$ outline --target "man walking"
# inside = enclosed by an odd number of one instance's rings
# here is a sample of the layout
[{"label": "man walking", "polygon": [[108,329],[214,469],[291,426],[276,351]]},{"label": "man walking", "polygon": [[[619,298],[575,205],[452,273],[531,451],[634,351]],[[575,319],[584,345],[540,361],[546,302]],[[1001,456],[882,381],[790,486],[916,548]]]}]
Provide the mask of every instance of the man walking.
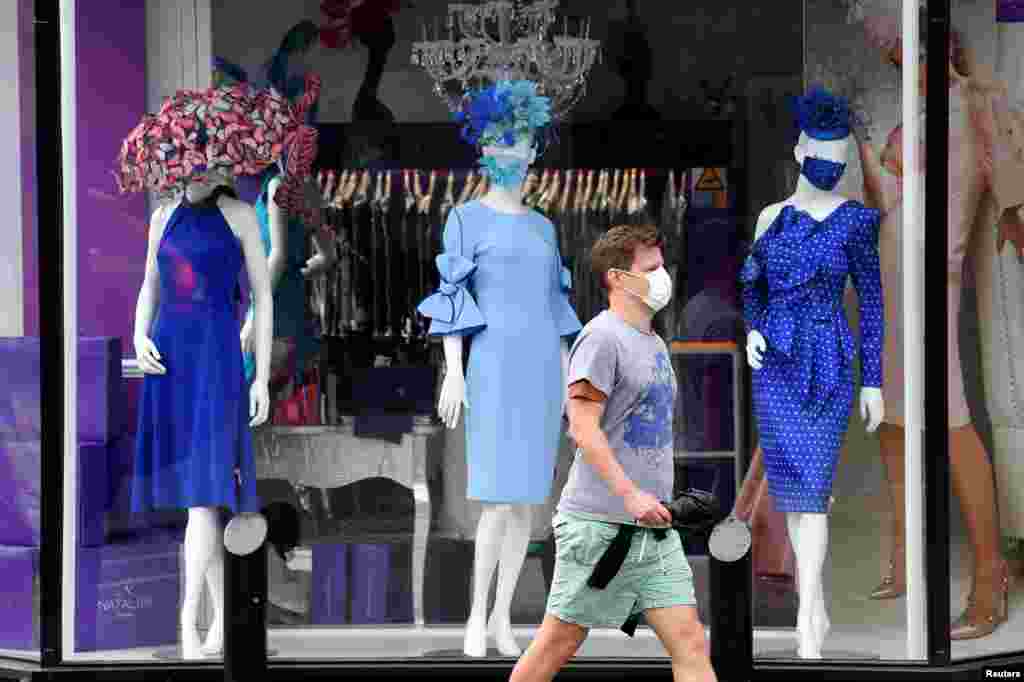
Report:
[{"label": "man walking", "polygon": [[548,682],[576,652],[592,627],[620,627],[631,637],[641,612],[670,654],[675,682],[715,682],[704,632],[697,613],[692,574],[678,534],[670,529],[671,515],[663,503],[670,501],[673,490],[673,421],[676,383],[667,346],[652,330],[652,316],[671,299],[672,280],[664,268],[661,236],[651,223],[614,227],[598,240],[591,253],[592,269],[607,291],[610,306],[585,325],[571,351],[568,384],[569,433],[579,448],[552,524],[556,542],[556,566],[545,618],[536,636],[511,673],[511,682]]}]

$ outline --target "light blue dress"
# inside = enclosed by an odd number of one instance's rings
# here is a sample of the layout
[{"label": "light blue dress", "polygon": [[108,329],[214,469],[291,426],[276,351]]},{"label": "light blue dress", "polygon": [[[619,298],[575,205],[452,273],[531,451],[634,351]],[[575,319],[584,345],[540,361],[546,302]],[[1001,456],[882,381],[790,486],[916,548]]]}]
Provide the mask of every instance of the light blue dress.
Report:
[{"label": "light blue dress", "polygon": [[542,504],[550,495],[560,438],[563,385],[561,339],[576,334],[582,326],[567,298],[571,280],[558,251],[554,226],[546,217],[532,210],[524,214],[503,214],[475,200],[452,209],[447,219],[443,238],[444,252],[435,259],[441,276],[440,290],[423,301],[418,310],[431,320],[430,335],[460,334],[472,339],[466,375],[468,407],[465,414],[468,471],[467,498],[490,502]]}]

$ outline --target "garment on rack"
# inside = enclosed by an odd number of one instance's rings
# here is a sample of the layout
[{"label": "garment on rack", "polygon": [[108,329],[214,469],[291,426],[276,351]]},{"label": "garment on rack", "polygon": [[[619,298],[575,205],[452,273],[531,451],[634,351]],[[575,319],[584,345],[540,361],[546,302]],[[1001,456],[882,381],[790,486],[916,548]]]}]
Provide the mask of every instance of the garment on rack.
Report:
[{"label": "garment on rack", "polygon": [[466,376],[468,407],[465,414],[468,470],[467,496],[481,501],[540,504],[549,498],[562,427],[561,413],[564,390],[561,363],[561,339],[579,332],[581,326],[565,295],[570,283],[560,263],[552,223],[534,210],[519,214],[501,213],[475,199],[453,210],[444,229],[444,253],[436,258],[442,281],[440,289],[420,305],[420,311],[432,319],[430,334],[458,334],[472,339]]},{"label": "garment on rack", "polygon": [[[294,356],[292,363],[295,381],[304,369],[309,358],[317,352],[317,341],[306,321],[306,284],[302,271],[307,260],[307,228],[300,218],[288,215],[286,229],[286,251],[284,268],[273,290],[273,338],[290,340],[294,346]],[[268,173],[263,180],[258,198],[255,205],[264,251],[268,257],[273,247],[270,228],[269,201],[269,187],[272,181],[279,176],[275,173]],[[245,358],[246,378],[251,381],[255,373],[255,359],[252,353],[246,353]],[[250,300],[249,315],[255,316],[255,300]]]},{"label": "garment on rack", "polygon": [[150,334],[168,372],[144,377],[140,396],[134,470],[131,486],[132,511],[138,512],[164,508],[182,509],[202,506],[223,507],[238,511],[259,511],[249,419],[250,404],[239,338],[239,322],[233,296],[244,261],[241,246],[217,204],[218,191],[202,203],[180,202],[167,222],[156,256],[159,267],[160,305]]}]

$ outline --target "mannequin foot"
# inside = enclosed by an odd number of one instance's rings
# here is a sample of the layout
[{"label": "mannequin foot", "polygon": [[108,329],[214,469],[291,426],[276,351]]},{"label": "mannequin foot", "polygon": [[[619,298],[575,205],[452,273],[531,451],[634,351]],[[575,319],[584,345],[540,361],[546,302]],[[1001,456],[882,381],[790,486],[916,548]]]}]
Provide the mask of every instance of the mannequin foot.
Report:
[{"label": "mannequin foot", "polygon": [[467,622],[464,641],[464,655],[472,657],[484,657],[487,653],[487,630],[484,618],[471,616]]},{"label": "mannequin foot", "polygon": [[812,619],[812,629],[819,653],[832,626],[823,602],[819,602],[815,609]]},{"label": "mannequin foot", "polygon": [[216,656],[222,654],[224,637],[223,626],[223,618],[219,616],[215,616],[206,637],[201,648],[201,653],[205,656]]},{"label": "mannequin foot", "polygon": [[181,646],[182,658],[185,660],[195,660],[203,657],[201,642],[198,631],[193,623],[183,622],[181,625]]},{"label": "mannequin foot", "polygon": [[496,645],[498,650],[502,656],[513,657],[518,658],[522,652],[515,639],[510,620],[506,618],[498,619],[493,614],[487,629],[489,634],[495,639]]},{"label": "mannequin foot", "polygon": [[797,653],[799,658],[809,660],[818,660],[822,659],[821,651],[820,647],[813,643],[810,638],[805,638],[801,636],[798,645],[798,649]]},{"label": "mannequin foot", "polygon": [[985,575],[975,575],[973,588],[967,600],[967,609],[951,626],[951,640],[968,640],[987,636],[1008,619],[1009,584],[1009,574],[1006,563],[1001,560]]},{"label": "mannequin foot", "polygon": [[905,577],[905,565],[903,556],[901,555],[889,563],[888,574],[884,577],[882,581],[871,593],[869,598],[874,600],[889,599],[899,597],[904,595],[906,590]]},{"label": "mannequin foot", "polygon": [[798,617],[797,636],[798,643],[797,650],[798,657],[802,659],[821,659],[821,641],[819,638],[818,628],[815,627],[817,618],[811,617]]}]

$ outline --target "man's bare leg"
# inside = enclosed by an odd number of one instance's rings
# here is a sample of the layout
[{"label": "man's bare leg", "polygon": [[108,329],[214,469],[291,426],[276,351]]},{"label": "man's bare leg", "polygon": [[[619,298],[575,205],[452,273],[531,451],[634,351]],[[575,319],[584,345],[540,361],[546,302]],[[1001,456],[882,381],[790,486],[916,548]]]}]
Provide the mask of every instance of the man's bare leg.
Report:
[{"label": "man's bare leg", "polygon": [[671,658],[674,682],[717,682],[717,678],[710,664],[709,647],[704,628],[699,619],[696,606],[674,606],[672,607],[648,609],[644,613],[646,621],[655,631]]},{"label": "man's bare leg", "polygon": [[581,626],[563,621],[548,613],[527,649],[517,662],[510,677],[510,682],[550,682],[561,668],[573,657],[587,636],[588,630]]}]

